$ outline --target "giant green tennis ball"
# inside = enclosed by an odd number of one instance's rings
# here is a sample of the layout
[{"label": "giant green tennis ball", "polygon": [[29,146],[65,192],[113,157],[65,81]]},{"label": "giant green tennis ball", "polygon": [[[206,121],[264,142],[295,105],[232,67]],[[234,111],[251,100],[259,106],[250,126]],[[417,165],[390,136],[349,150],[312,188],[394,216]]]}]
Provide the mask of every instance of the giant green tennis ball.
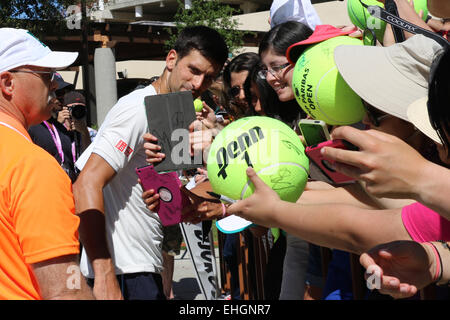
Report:
[{"label": "giant green tennis ball", "polygon": [[258,116],[253,116],[240,119],[231,123],[216,136],[211,146],[207,161],[207,168],[208,176],[214,192],[224,195],[236,200],[248,197],[254,192],[254,187],[246,175],[247,167],[252,166],[259,177],[279,195],[282,200],[293,202],[297,201],[304,189],[308,178],[309,166],[309,161],[305,154],[303,145],[299,137],[292,129],[282,122],[273,118]]},{"label": "giant green tennis ball", "polygon": [[340,36],[323,41],[307,48],[297,61],[293,73],[292,86],[296,100],[304,111],[310,115],[313,119],[322,120],[326,123],[332,125],[349,125],[360,121],[363,119],[365,112],[361,99],[347,84],[339,73],[334,60],[334,49],[340,45],[363,45],[361,40],[347,36]]},{"label": "giant green tennis ball", "polygon": [[202,100],[198,99],[195,99],[194,102],[194,107],[196,112],[201,112],[203,108],[203,104]]},{"label": "giant green tennis ball", "polygon": [[[367,28],[374,30],[378,41],[383,43],[383,39],[386,26],[386,22],[383,21],[377,18],[372,17],[369,13],[367,9],[363,6],[359,0],[347,0],[347,9],[349,17],[353,24],[363,30]],[[422,19],[425,21],[428,15],[427,0],[414,0],[414,5],[415,11],[419,14],[420,10],[423,10],[423,14]],[[380,2],[376,0],[362,0],[364,4],[369,5],[375,5],[384,8],[384,3]]]}]

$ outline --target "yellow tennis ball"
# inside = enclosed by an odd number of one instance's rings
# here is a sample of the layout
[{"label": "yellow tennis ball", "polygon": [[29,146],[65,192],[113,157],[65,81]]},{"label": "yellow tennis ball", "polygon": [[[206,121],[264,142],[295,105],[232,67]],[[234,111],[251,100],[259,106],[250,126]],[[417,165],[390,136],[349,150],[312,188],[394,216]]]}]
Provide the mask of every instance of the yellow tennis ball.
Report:
[{"label": "yellow tennis ball", "polygon": [[203,102],[199,99],[195,99],[194,102],[194,107],[196,112],[201,112],[203,109]]},{"label": "yellow tennis ball", "polygon": [[254,187],[246,175],[246,170],[249,166],[253,167],[259,177],[279,195],[282,200],[293,202],[297,201],[304,189],[308,178],[309,168],[309,160],[305,154],[303,145],[297,134],[289,127],[281,121],[269,117],[254,116],[239,119],[233,122],[222,130],[215,138],[210,149],[207,161],[207,168],[208,176],[214,192],[227,196],[233,199],[243,199],[251,195],[254,191]]},{"label": "yellow tennis ball", "polygon": [[[386,22],[370,15],[367,9],[361,4],[360,0],[347,0],[347,7],[348,15],[353,24],[363,30],[367,28],[374,30],[378,41],[383,44],[383,39],[386,26]],[[418,15],[422,9],[423,12],[422,19],[425,21],[428,15],[427,0],[414,0],[414,9]],[[362,0],[363,3],[369,6],[378,6],[384,9],[384,3],[376,0]]]},{"label": "yellow tennis ball", "polygon": [[334,60],[334,49],[340,45],[363,45],[361,40],[347,36],[340,36],[323,41],[307,48],[297,61],[293,73],[292,87],[297,101],[303,110],[310,115],[313,119],[322,120],[326,123],[332,125],[347,125],[359,122],[363,119],[365,112],[361,99],[348,85],[339,73]]}]

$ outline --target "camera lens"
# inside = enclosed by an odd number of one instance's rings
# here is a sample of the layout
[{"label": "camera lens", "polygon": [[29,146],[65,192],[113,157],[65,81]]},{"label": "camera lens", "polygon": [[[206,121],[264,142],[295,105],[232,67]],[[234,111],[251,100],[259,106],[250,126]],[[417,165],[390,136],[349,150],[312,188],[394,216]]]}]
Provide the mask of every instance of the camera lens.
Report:
[{"label": "camera lens", "polygon": [[78,119],[82,119],[86,114],[86,107],[82,105],[76,105],[70,108],[70,113],[73,118]]}]

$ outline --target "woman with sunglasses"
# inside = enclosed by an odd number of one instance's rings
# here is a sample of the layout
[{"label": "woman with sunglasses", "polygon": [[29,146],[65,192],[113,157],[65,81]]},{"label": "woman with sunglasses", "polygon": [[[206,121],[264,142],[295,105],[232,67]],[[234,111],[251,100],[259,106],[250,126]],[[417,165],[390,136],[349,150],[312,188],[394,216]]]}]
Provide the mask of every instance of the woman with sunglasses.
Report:
[{"label": "woman with sunglasses", "polygon": [[247,102],[244,90],[244,84],[250,72],[256,64],[258,64],[260,60],[259,56],[255,53],[243,53],[230,60],[232,61],[225,66],[223,73],[223,82],[226,95],[228,102],[229,113],[235,118],[239,118],[256,114],[252,107],[246,103]]}]

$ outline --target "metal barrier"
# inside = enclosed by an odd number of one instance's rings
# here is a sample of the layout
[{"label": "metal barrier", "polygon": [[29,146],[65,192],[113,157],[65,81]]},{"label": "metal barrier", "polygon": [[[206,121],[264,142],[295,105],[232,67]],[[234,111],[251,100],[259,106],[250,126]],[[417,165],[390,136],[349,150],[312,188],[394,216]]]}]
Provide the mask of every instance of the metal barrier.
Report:
[{"label": "metal barrier", "polygon": [[[269,252],[271,248],[271,244],[267,236],[257,237],[253,236],[249,230],[239,233],[237,248],[237,256],[239,279],[239,290],[241,299],[246,300],[265,300],[266,295],[264,291],[264,278],[268,261]],[[350,253],[350,262],[352,278],[352,282],[353,300],[360,300],[365,299],[367,290],[366,283],[364,276],[364,269],[359,262],[359,255]],[[224,292],[233,292],[231,281],[231,275],[223,258],[224,235],[219,232],[218,237],[221,287]],[[332,257],[332,252],[330,248],[320,247],[322,263],[322,273],[325,280],[328,272],[328,267]],[[419,291],[420,300],[433,300],[437,297],[435,285],[430,285]]]}]

